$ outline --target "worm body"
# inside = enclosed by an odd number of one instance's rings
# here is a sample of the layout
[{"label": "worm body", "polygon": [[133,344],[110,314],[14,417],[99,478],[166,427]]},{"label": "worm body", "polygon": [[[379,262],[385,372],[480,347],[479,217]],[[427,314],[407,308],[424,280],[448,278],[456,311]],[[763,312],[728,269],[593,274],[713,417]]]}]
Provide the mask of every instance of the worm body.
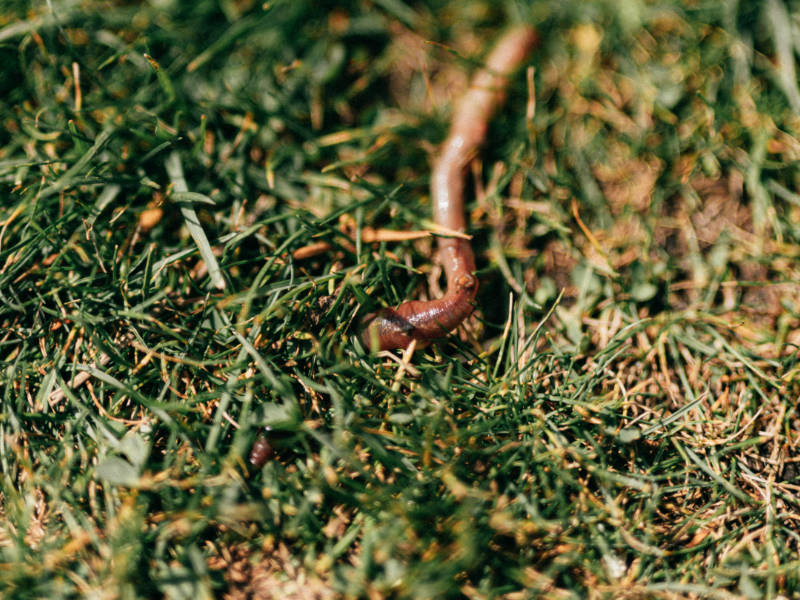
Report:
[{"label": "worm body", "polygon": [[[466,231],[464,203],[464,171],[486,138],[489,120],[499,105],[503,102],[510,75],[520,67],[529,55],[536,41],[535,31],[530,26],[521,26],[510,30],[502,36],[486,59],[484,68],[477,72],[472,79],[468,90],[456,105],[449,133],[433,165],[431,183],[434,222],[441,227],[460,232]],[[447,292],[442,298],[429,301],[408,301],[393,309],[384,309],[369,317],[362,333],[362,341],[368,348],[382,350],[405,347],[414,339],[420,348],[447,334],[472,313],[474,300],[478,287],[473,252],[468,241],[461,238],[439,238],[437,259],[444,269],[447,282]]]},{"label": "worm body", "polygon": [[253,444],[249,456],[249,461],[256,469],[261,467],[273,456],[274,451],[264,435],[260,435]]}]

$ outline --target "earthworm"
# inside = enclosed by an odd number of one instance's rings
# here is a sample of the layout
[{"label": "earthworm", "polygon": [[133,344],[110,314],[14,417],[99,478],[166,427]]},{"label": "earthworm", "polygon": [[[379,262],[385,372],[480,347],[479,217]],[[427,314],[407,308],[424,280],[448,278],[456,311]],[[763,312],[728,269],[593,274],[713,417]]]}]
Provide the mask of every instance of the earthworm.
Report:
[{"label": "earthworm", "polygon": [[263,434],[257,438],[252,447],[249,456],[249,462],[256,468],[260,468],[266,463],[268,459],[274,455],[274,450],[267,439]]},{"label": "earthworm", "polygon": [[[490,118],[504,100],[510,76],[528,57],[537,39],[535,31],[530,26],[518,26],[508,31],[501,37],[487,57],[484,67],[473,76],[467,91],[456,105],[448,135],[432,167],[431,188],[434,222],[441,228],[463,233],[466,229],[464,202],[464,171],[486,138]],[[461,237],[439,237],[437,259],[442,266],[446,275],[447,290],[443,298],[427,301],[407,301],[395,309],[385,308],[367,317],[361,338],[365,346],[373,350],[384,350],[406,347],[415,339],[420,348],[447,334],[472,313],[478,286],[473,252],[468,240]]]}]

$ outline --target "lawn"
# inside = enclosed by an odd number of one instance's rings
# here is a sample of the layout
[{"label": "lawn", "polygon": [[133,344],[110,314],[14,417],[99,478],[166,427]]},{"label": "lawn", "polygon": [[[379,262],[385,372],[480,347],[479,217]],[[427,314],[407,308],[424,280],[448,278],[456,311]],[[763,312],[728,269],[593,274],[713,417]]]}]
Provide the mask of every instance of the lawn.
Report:
[{"label": "lawn", "polygon": [[[342,0],[149,0],[0,0],[0,595],[4,598],[329,599],[799,598],[800,594],[800,114],[800,2],[691,0]],[[474,315],[440,343],[415,351],[368,352],[358,336],[364,315],[405,300],[437,297],[445,287],[431,231],[430,167],[461,93],[502,30],[519,22],[535,26],[540,40],[526,67],[512,78],[505,106],[492,121],[486,144],[466,172],[468,217],[480,285]],[[257,439],[265,464],[256,467],[247,459]]]}]

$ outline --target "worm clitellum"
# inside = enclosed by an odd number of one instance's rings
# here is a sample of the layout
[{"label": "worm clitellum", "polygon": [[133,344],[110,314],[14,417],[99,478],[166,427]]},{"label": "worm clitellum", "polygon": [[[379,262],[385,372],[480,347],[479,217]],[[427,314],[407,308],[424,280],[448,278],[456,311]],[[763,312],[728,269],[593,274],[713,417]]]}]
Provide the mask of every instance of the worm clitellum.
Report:
[{"label": "worm clitellum", "polygon": [[[490,118],[504,99],[510,76],[526,60],[536,41],[535,31],[529,26],[520,26],[510,30],[501,37],[485,61],[485,67],[475,74],[466,93],[459,101],[454,112],[450,130],[433,165],[431,183],[434,222],[441,227],[459,232],[466,231],[464,204],[464,171],[485,139]],[[416,339],[418,347],[423,347],[455,328],[472,313],[478,282],[474,274],[475,266],[473,252],[468,240],[456,237],[440,237],[438,241],[438,260],[445,270],[447,290],[442,298],[429,301],[408,301],[393,309],[383,309],[371,317],[362,333],[362,341],[368,348],[382,350],[405,347]]]}]

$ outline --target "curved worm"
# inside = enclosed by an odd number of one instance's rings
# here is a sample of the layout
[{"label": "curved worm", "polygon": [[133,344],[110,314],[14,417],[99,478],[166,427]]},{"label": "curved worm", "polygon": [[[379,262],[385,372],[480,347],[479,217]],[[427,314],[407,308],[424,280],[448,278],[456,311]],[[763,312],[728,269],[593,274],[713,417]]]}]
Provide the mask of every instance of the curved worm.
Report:
[{"label": "curved worm", "polygon": [[[441,227],[460,232],[467,230],[464,206],[464,171],[485,139],[490,118],[504,99],[510,76],[528,57],[537,39],[535,31],[530,26],[520,26],[505,32],[486,59],[485,67],[476,73],[472,79],[468,90],[456,105],[449,133],[433,165],[431,183],[434,222]],[[447,334],[471,314],[478,286],[472,249],[467,239],[440,237],[438,241],[438,260],[445,270],[448,290],[442,298],[429,301],[407,301],[395,309],[386,308],[368,317],[361,338],[366,347],[375,350],[384,350],[408,346],[415,339],[420,348]]]}]

